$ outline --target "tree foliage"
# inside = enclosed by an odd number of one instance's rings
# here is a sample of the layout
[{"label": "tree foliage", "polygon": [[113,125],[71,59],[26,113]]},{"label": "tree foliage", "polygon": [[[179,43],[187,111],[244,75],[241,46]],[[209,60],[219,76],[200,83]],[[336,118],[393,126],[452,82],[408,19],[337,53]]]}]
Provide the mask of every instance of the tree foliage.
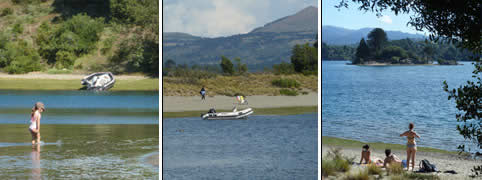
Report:
[{"label": "tree foliage", "polygon": [[8,39],[4,37],[0,36],[0,68],[4,68],[7,73],[13,74],[28,73],[26,72],[36,71],[40,70],[42,67],[40,63],[41,58],[37,52],[32,46],[32,45],[22,40],[12,42],[8,42],[2,41]]},{"label": "tree foliage", "polygon": [[371,55],[370,50],[365,41],[363,37],[360,41],[359,46],[357,48],[354,61],[351,63],[356,64],[361,64],[365,61],[369,59]]},{"label": "tree foliage", "polygon": [[96,48],[96,44],[100,37],[100,33],[103,31],[104,25],[102,18],[93,19],[85,14],[78,14],[63,23],[56,25],[49,25],[46,23],[42,23],[38,30],[38,33],[35,40],[39,47],[38,51],[41,56],[46,59],[49,64],[55,64],[57,59],[57,54],[59,51],[68,52],[73,55],[76,56],[87,54]]},{"label": "tree foliage", "polygon": [[232,63],[229,59],[224,56],[221,57],[221,61],[220,65],[222,70],[225,74],[232,75],[234,74],[234,68]]},{"label": "tree foliage", "polygon": [[315,48],[311,46],[307,43],[303,44],[305,45],[298,45],[298,44],[294,46],[292,51],[291,62],[293,65],[295,71],[298,72],[305,74],[317,74],[318,64],[318,53],[317,48]]},{"label": "tree foliage", "polygon": [[380,28],[376,28],[372,30],[368,35],[367,43],[371,50],[374,52],[376,58],[379,54],[380,54],[384,46],[387,44],[388,40],[387,36],[384,30]]}]

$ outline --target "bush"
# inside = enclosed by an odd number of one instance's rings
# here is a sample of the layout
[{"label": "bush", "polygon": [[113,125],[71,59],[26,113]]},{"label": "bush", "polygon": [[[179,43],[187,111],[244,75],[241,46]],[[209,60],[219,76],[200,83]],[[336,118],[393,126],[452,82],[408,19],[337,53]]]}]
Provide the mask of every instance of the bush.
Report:
[{"label": "bush", "polygon": [[225,74],[232,75],[234,74],[234,67],[232,63],[229,59],[224,56],[222,56],[221,59],[222,59],[220,65],[222,69],[222,70]]},{"label": "bush", "polygon": [[0,18],[1,17],[13,14],[13,10],[10,8],[6,8],[2,9],[2,10],[0,14]]},{"label": "bush", "polygon": [[13,27],[12,31],[16,34],[22,34],[24,29],[22,25],[23,24],[17,23],[13,26]]},{"label": "bush", "polygon": [[387,174],[390,175],[390,174],[399,175],[403,173],[404,172],[403,169],[402,165],[397,163],[393,163],[389,165],[387,169]]},{"label": "bush", "polygon": [[284,88],[296,88],[300,87],[300,82],[299,84],[296,80],[292,79],[283,79],[282,78],[278,79],[272,80],[272,85]]},{"label": "bush", "polygon": [[58,51],[56,55],[56,62],[55,67],[58,69],[62,69],[64,68],[71,69],[74,64],[75,60],[75,56],[70,52],[66,51]]},{"label": "bush", "polygon": [[295,73],[295,71],[293,65],[291,63],[287,63],[283,62],[282,63],[273,65],[273,70],[274,74],[278,75],[283,74],[291,74]]},{"label": "bush", "polygon": [[33,47],[25,41],[19,41],[17,42],[9,42],[4,45],[3,48],[0,48],[0,68],[3,67],[5,71],[11,74],[17,74],[24,73],[41,70],[40,57]]},{"label": "bush", "polygon": [[297,96],[298,94],[299,93],[295,90],[286,89],[282,89],[279,91],[281,95],[292,96]]},{"label": "bush", "polygon": [[356,172],[358,173],[352,174],[347,174],[349,175],[345,177],[345,180],[368,180],[370,179],[368,171],[364,170],[360,171]]},{"label": "bush", "polygon": [[42,23],[38,30],[37,36],[35,40],[39,48],[38,50],[41,56],[48,60],[48,64],[56,64],[57,54],[60,51],[65,51],[70,53],[75,56],[79,56],[87,54],[96,48],[95,45],[100,38],[100,34],[103,30],[104,27],[103,18],[94,19],[84,14],[79,14],[74,16],[70,19],[56,26],[51,27],[46,23]]},{"label": "bush", "polygon": [[333,161],[325,160],[327,158],[322,158],[322,176],[326,176],[325,177],[334,175],[336,174],[336,170],[334,165],[335,164],[331,162]]},{"label": "bush", "polygon": [[109,59],[112,71],[117,73],[130,72],[144,72],[150,76],[157,77],[159,76],[159,50],[158,52],[159,46],[158,42],[152,41],[152,40],[137,36],[132,37],[121,42],[117,51]]},{"label": "bush", "polygon": [[382,175],[382,169],[374,164],[369,164],[367,167],[368,174],[373,175]]}]

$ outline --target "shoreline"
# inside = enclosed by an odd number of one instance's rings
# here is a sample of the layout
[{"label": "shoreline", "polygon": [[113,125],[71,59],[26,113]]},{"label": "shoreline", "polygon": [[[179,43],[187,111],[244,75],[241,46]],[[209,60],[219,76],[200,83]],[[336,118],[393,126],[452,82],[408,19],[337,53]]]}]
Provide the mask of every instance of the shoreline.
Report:
[{"label": "shoreline", "polygon": [[[431,174],[439,176],[442,179],[465,179],[469,178],[468,175],[472,174],[470,170],[475,166],[482,164],[482,160],[475,160],[470,158],[465,155],[460,155],[456,152],[424,147],[417,147],[417,153],[415,159],[415,170],[418,170],[419,166],[418,164],[421,160],[426,159],[430,161],[430,163],[435,164],[439,171],[442,171],[438,173],[423,173],[426,174]],[[385,157],[384,150],[386,148],[391,148],[393,153],[401,159],[406,159],[406,146],[404,145],[383,143],[367,143],[359,141],[325,136],[322,136],[322,157],[325,157],[332,148],[341,148],[343,155],[351,158],[354,157],[357,164],[360,159],[360,155],[363,144],[369,144],[371,151],[371,158],[383,159]],[[352,165],[351,173],[356,172],[363,167],[359,165]],[[449,170],[454,170],[459,174],[442,173]]]},{"label": "shoreline", "polygon": [[[310,113],[316,113],[317,111],[317,106],[297,106],[293,107],[289,107],[267,108],[260,108],[254,109],[255,113],[255,115],[296,115]],[[162,118],[173,118],[192,117],[199,117],[201,113],[206,113],[206,111],[182,111],[180,112],[162,112]],[[216,111],[223,112],[230,111],[232,110],[224,109],[221,109]]]},{"label": "shoreline", "polygon": [[[79,74],[49,74],[38,72],[32,72],[27,74],[10,74],[0,73],[0,90],[49,90],[53,91],[60,90],[71,90],[76,91],[83,87],[80,82],[85,75]],[[116,81],[115,86],[108,91],[159,91],[159,78],[150,78],[145,76],[137,75],[116,75],[115,77]]]}]

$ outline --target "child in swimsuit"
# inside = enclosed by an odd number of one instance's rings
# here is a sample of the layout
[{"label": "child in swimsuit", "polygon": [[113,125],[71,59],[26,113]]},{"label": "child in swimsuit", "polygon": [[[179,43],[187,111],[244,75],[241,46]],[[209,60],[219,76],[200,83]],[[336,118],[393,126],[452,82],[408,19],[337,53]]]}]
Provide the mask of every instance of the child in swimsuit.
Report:
[{"label": "child in swimsuit", "polygon": [[32,145],[33,145],[40,142],[40,123],[41,113],[45,111],[45,108],[43,103],[41,102],[37,102],[32,109],[29,130],[32,136]]}]

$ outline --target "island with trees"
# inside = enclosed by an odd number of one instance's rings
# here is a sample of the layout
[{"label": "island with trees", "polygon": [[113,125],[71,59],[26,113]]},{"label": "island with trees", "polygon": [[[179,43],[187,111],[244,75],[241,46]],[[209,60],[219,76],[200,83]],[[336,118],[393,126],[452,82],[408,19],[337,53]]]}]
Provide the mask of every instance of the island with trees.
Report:
[{"label": "island with trees", "polygon": [[355,65],[435,65],[434,61],[439,65],[458,65],[457,61],[469,61],[474,54],[465,49],[457,47],[458,43],[435,42],[419,40],[421,41],[410,39],[388,40],[386,34],[382,28],[375,28],[368,34],[367,39],[362,38],[358,44],[346,45],[329,45],[323,42],[322,45],[322,60],[349,60]]},{"label": "island with trees", "polygon": [[[400,64],[408,65],[406,64],[413,65],[415,64],[420,65],[433,65],[433,59],[428,57],[433,56],[434,50],[433,44],[427,43],[423,45],[418,44],[418,46],[413,47],[409,39],[407,42],[399,41],[395,41],[389,42],[386,34],[383,29],[379,28],[374,28],[368,35],[367,41],[363,38],[362,38],[356,50],[354,59],[352,60],[352,64],[357,65],[402,65]],[[440,57],[437,61],[439,65],[457,65],[457,60],[447,60]],[[422,54],[418,55],[411,51],[412,48],[422,49]],[[408,47],[409,50],[404,50],[406,49],[402,47]]]}]

